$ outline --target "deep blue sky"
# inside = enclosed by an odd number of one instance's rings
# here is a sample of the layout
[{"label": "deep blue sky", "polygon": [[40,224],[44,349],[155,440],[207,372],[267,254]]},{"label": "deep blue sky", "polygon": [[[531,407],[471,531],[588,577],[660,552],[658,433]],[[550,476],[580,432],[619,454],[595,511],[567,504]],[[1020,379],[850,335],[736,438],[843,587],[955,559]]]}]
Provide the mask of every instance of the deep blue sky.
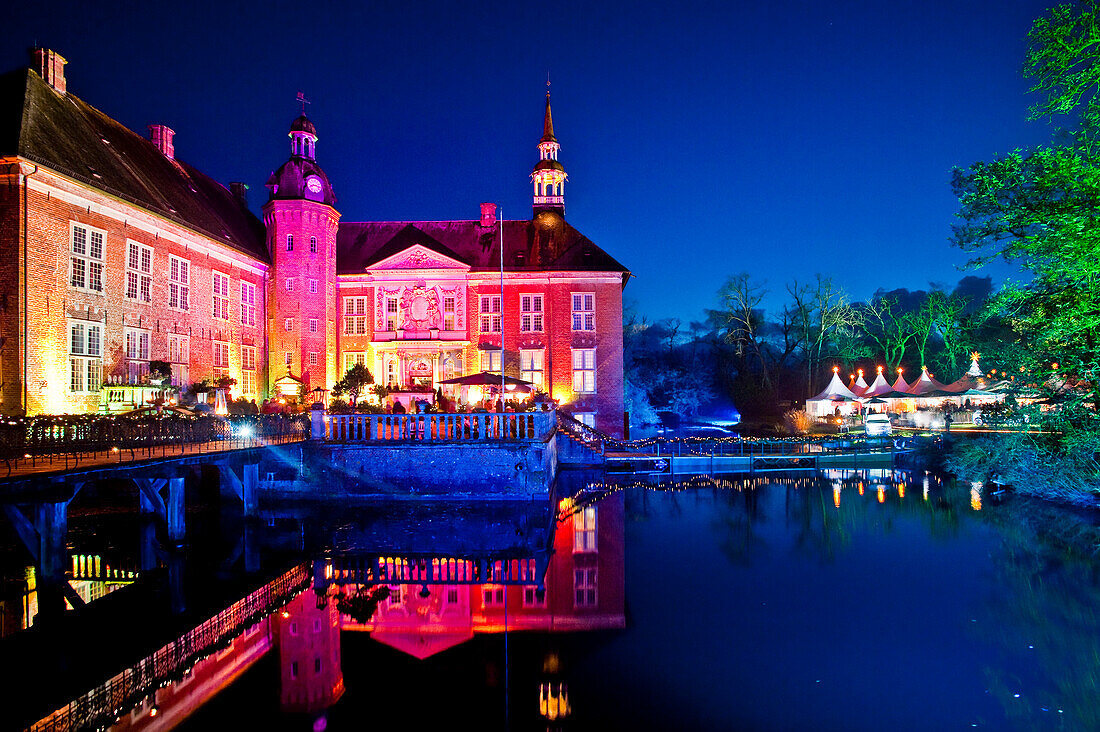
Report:
[{"label": "deep blue sky", "polygon": [[[285,131],[297,112],[295,93],[304,89],[319,133],[318,159],[334,184],[344,220],[476,219],[479,201],[498,201],[507,219],[530,217],[529,171],[536,161],[547,70],[552,75],[555,127],[570,180],[566,187],[567,219],[636,274],[625,293],[648,318],[700,319],[727,275],[746,270],[780,293],[789,279],[831,275],[858,300],[880,288],[925,288],[930,280],[953,285],[966,258],[946,242],[957,205],[949,189],[951,167],[1050,139],[1048,125],[1026,122],[1027,84],[1020,74],[1027,29],[1051,1],[798,2],[609,4],[591,1],[576,3],[229,3],[20,3],[6,21],[0,69],[26,65],[25,48],[37,42],[66,56],[69,90],[137,131],[157,121],[176,129],[176,155],[222,181],[246,180],[256,211],[265,199],[264,180],[290,153]],[[978,273],[1004,277],[1006,269]]]}]

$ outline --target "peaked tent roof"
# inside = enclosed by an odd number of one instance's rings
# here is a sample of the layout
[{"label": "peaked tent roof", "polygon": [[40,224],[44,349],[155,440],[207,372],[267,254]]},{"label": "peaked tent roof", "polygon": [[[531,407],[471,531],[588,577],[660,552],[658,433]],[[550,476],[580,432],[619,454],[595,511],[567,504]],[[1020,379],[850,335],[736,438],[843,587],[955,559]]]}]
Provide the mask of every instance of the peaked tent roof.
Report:
[{"label": "peaked tent roof", "polygon": [[865,390],[861,396],[867,398],[877,397],[892,391],[892,388],[886,380],[881,369],[880,369],[875,379],[869,387]]},{"label": "peaked tent roof", "polygon": [[169,160],[154,144],[75,96],[54,91],[34,70],[21,69],[0,76],[0,155],[16,155],[155,213],[258,259],[268,261],[263,224],[222,185],[178,159]]},{"label": "peaked tent roof", "polygon": [[826,388],[821,393],[806,401],[854,401],[859,400],[857,396],[843,384],[837,372],[834,371],[833,376]]},{"label": "peaked tent roof", "polygon": [[945,385],[931,377],[928,373],[926,367],[923,367],[920,378],[909,388],[908,393],[917,396],[924,395],[936,391],[946,391]]},{"label": "peaked tent roof", "polygon": [[893,391],[908,393],[911,387],[904,379],[900,371],[899,370],[897,379],[892,387]]}]

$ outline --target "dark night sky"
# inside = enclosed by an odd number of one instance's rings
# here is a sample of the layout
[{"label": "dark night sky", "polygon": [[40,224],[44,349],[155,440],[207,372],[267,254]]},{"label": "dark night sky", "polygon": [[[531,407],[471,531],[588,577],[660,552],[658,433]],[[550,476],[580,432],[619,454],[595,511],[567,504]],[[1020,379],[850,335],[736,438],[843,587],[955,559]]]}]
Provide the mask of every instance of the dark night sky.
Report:
[{"label": "dark night sky", "polygon": [[[527,176],[536,160],[547,69],[552,74],[555,127],[567,172],[567,218],[636,274],[625,294],[649,318],[699,319],[727,275],[747,270],[781,292],[785,282],[826,273],[862,299],[879,287],[925,288],[930,281],[954,284],[965,256],[946,242],[957,205],[949,190],[950,168],[1051,138],[1048,124],[1026,122],[1027,84],[1020,74],[1029,23],[1054,1],[799,2],[777,0],[751,3],[325,3],[20,3],[6,21],[0,69],[26,65],[25,48],[37,42],[66,56],[69,90],[143,135],[147,124],[161,121],[176,130],[176,154],[223,182],[245,179],[256,211],[265,199],[264,180],[290,154],[286,131],[297,112],[295,92],[305,90],[319,134],[318,158],[335,187],[344,220],[473,219],[482,200],[499,201],[506,218],[529,218],[531,189]],[[1004,267],[981,272],[1002,279]]]}]

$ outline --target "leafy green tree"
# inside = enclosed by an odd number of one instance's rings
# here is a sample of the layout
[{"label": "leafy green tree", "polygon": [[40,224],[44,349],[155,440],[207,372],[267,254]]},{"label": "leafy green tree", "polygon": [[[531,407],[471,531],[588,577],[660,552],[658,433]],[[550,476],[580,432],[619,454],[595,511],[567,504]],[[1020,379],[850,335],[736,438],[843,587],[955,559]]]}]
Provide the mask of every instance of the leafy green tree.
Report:
[{"label": "leafy green tree", "polygon": [[1071,374],[1097,384],[1100,337],[1100,151],[1100,103],[1096,97],[1100,80],[1100,31],[1097,0],[1087,0],[1074,5],[1059,5],[1035,22],[1030,32],[1025,73],[1035,81],[1032,89],[1043,96],[1031,109],[1032,117],[1074,113],[1078,128],[1061,134],[1053,145],[1013,153],[954,172],[953,188],[960,201],[961,224],[953,226],[953,242],[972,255],[972,262],[978,264],[998,257],[1017,264],[1032,274],[1031,282],[1008,284],[996,299],[995,308],[1019,336],[1023,365],[1034,373],[1050,372],[1055,361]]},{"label": "leafy green tree", "polygon": [[332,394],[337,397],[347,394],[350,398],[351,406],[355,405],[359,396],[367,386],[374,383],[373,375],[364,364],[357,363],[347,369],[343,377],[333,385]]},{"label": "leafy green tree", "polygon": [[872,342],[877,350],[883,357],[890,373],[900,365],[908,345],[913,340],[913,334],[910,328],[910,322],[905,313],[901,312],[897,297],[886,295],[876,297],[860,308],[863,319],[863,331],[868,340]]}]

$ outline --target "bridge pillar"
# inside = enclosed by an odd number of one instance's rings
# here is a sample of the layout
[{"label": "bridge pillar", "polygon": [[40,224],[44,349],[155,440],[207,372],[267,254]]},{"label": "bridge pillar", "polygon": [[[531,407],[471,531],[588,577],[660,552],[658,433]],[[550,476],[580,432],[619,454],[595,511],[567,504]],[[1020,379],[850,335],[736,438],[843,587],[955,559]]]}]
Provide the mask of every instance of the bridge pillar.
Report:
[{"label": "bridge pillar", "polygon": [[185,521],[185,480],[181,477],[168,479],[168,499],[165,507],[167,516],[168,536],[170,541],[177,546],[182,545],[185,539],[186,530]]},{"label": "bridge pillar", "polygon": [[324,412],[323,408],[319,403],[315,403],[311,411],[311,439],[317,441],[323,441],[325,437]]},{"label": "bridge pillar", "polygon": [[259,474],[259,463],[245,465],[243,469],[242,494],[243,512],[245,516],[252,516],[256,515],[258,504]]},{"label": "bridge pillar", "polygon": [[35,506],[35,529],[39,538],[39,560],[37,580],[37,591],[39,610],[36,620],[52,620],[61,616],[65,609],[65,600],[67,583],[65,572],[68,557],[66,550],[67,518],[67,502],[40,503]]}]

